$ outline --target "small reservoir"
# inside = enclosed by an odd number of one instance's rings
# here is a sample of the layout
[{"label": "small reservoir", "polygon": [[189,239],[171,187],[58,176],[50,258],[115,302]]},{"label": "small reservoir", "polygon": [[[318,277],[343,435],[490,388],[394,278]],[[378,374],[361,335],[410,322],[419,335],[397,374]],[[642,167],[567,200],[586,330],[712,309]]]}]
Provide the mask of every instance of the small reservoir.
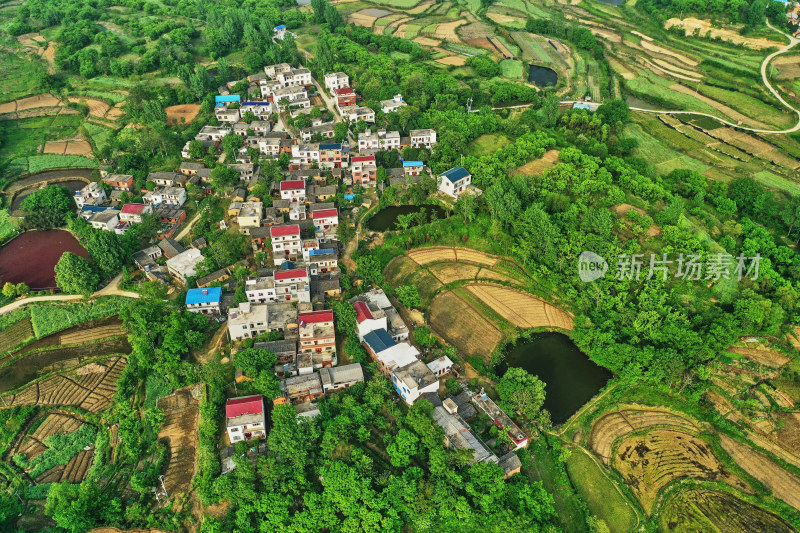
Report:
[{"label": "small reservoir", "polygon": [[569,337],[560,333],[544,332],[533,334],[530,339],[522,340],[507,347],[505,361],[497,371],[497,375],[503,375],[509,367],[520,367],[539,378],[546,383],[544,408],[549,411],[554,425],[562,424],[602,389],[612,376],[611,372],[590,360],[574,343]]},{"label": "small reservoir", "polygon": [[[380,210],[366,222],[368,230],[383,232],[391,230],[397,230],[401,229],[397,224],[398,217],[404,215],[408,215],[417,213],[421,211],[425,211],[425,223],[430,222],[433,212],[439,219],[447,217],[444,209],[437,205],[425,205],[421,206],[409,205],[401,205],[397,206],[390,206]],[[418,225],[415,220],[410,227]]]},{"label": "small reservoir", "polygon": [[558,76],[556,72],[550,68],[536,65],[529,65],[528,81],[535,84],[538,87],[543,88],[556,85],[558,81]]}]

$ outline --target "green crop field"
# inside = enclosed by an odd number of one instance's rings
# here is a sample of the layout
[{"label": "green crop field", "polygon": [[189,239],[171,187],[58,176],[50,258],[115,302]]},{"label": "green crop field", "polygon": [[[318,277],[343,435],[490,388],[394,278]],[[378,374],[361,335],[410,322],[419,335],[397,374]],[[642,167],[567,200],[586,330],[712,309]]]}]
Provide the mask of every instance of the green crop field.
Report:
[{"label": "green crop field", "polygon": [[758,181],[764,185],[771,188],[788,192],[794,195],[800,195],[800,184],[777,175],[768,171],[764,170],[753,174],[753,177]]},{"label": "green crop field", "polygon": [[638,143],[635,153],[646,160],[650,163],[656,165],[659,170],[667,172],[675,168],[688,168],[702,173],[710,167],[685,155],[679,153],[669,148],[657,139],[647,133],[637,124],[629,124],[625,130],[625,134],[635,139]]},{"label": "green crop field", "polygon": [[633,504],[619,492],[612,481],[603,473],[598,465],[582,450],[573,449],[567,464],[567,470],[571,480],[576,489],[586,503],[591,513],[606,523],[611,531],[618,532],[627,532],[633,530],[638,521]]},{"label": "green crop field", "polygon": [[507,78],[512,79],[518,79],[522,78],[523,74],[523,66],[522,62],[513,60],[503,60],[500,64],[502,71],[502,75]]}]

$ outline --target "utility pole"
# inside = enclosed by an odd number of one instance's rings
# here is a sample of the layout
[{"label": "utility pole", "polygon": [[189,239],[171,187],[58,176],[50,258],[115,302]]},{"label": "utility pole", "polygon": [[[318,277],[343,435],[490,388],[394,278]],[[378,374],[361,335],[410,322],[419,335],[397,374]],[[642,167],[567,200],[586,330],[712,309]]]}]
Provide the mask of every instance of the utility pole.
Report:
[{"label": "utility pole", "polygon": [[357,228],[356,230],[356,250],[358,250],[359,238],[360,232]]}]

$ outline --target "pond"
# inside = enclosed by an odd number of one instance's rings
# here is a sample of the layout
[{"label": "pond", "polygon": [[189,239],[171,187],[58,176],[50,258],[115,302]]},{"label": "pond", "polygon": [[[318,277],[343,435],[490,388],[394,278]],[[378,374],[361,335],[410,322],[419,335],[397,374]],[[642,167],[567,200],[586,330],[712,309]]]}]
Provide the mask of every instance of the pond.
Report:
[{"label": "pond", "polygon": [[[40,189],[33,187],[21,191],[15,195],[10,209],[15,212],[20,211],[22,202],[25,198]],[[86,182],[79,180],[69,180],[55,183],[53,184],[67,188],[71,195],[80,190],[86,186]]]},{"label": "pond", "polygon": [[[441,219],[446,217],[446,213],[445,209],[437,205],[426,205],[422,206],[408,205],[400,205],[398,206],[390,206],[380,210],[367,221],[367,227],[369,230],[382,232],[390,230],[400,229],[396,224],[398,217],[402,215],[406,215],[419,212],[423,210],[426,212],[426,222],[430,222],[431,214],[435,213],[437,218]],[[412,226],[416,225],[415,222]]]},{"label": "pond", "polygon": [[68,251],[85,258],[89,257],[88,253],[70,232],[62,230],[49,230],[47,231],[27,231],[13,239],[0,249],[0,286],[7,282],[16,283],[25,282],[32,290],[39,290],[56,288],[54,268],[63,253]]},{"label": "pond", "polygon": [[521,340],[515,345],[507,347],[507,352],[504,363],[498,370],[498,375],[504,374],[508,367],[522,367],[531,374],[536,375],[546,384],[546,394],[544,406],[550,413],[553,424],[562,424],[600,390],[612,376],[611,372],[591,361],[573,342],[569,337],[560,333],[545,332],[533,334],[529,340]]},{"label": "pond", "polygon": [[540,88],[557,85],[558,76],[555,71],[547,67],[533,65],[529,65],[528,81],[533,83]]},{"label": "pond", "polygon": [[615,6],[619,6],[626,0],[597,0],[600,2],[609,5]]}]

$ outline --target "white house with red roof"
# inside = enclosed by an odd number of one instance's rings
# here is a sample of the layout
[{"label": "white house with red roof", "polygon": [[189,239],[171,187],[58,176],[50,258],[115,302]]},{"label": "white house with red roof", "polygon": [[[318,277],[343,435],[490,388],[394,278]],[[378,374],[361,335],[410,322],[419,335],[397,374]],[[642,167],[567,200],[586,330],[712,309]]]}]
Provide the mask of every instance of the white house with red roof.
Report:
[{"label": "white house with red roof", "polygon": [[351,164],[352,182],[354,185],[359,184],[365,187],[375,187],[376,185],[377,170],[376,159],[374,155],[368,156],[356,156],[351,158]]},{"label": "white house with red roof", "polygon": [[337,364],[333,310],[324,310],[322,311],[298,313],[299,337],[298,354],[311,354],[314,367],[318,368],[326,366],[332,366]]},{"label": "white house with red roof", "polygon": [[245,286],[245,293],[250,303],[268,303],[293,301],[310,303],[310,277],[306,267],[300,268],[276,271],[270,276],[247,279]]},{"label": "white house with red roof", "polygon": [[266,413],[263,396],[258,395],[227,399],[226,404],[226,427],[231,444],[242,440],[249,441],[253,439],[266,437]]},{"label": "white house with red roof", "polygon": [[119,216],[120,221],[130,223],[141,223],[144,215],[153,213],[152,204],[136,203],[130,203],[123,206]]},{"label": "white house with red roof", "polygon": [[281,199],[288,200],[291,202],[305,202],[306,198],[306,184],[304,180],[288,180],[280,182],[280,191]]},{"label": "white house with red roof", "polygon": [[286,261],[296,261],[301,255],[301,247],[302,243],[299,225],[295,224],[277,225],[270,227],[270,235],[272,244],[274,264],[277,266]]},{"label": "white house with red roof", "polygon": [[335,237],[338,226],[338,211],[336,208],[315,210],[312,213],[312,220],[316,230],[316,235],[318,239],[326,236]]},{"label": "white house with red roof", "polygon": [[365,335],[373,331],[381,329],[388,330],[388,326],[386,314],[383,310],[376,306],[363,301],[356,301],[353,305],[356,311],[357,331],[359,341],[363,342]]},{"label": "white house with red roof", "polygon": [[357,96],[355,92],[352,88],[348,87],[340,87],[342,88],[335,89],[334,93],[336,97],[336,102],[337,106],[340,110],[346,107],[355,105]]}]

